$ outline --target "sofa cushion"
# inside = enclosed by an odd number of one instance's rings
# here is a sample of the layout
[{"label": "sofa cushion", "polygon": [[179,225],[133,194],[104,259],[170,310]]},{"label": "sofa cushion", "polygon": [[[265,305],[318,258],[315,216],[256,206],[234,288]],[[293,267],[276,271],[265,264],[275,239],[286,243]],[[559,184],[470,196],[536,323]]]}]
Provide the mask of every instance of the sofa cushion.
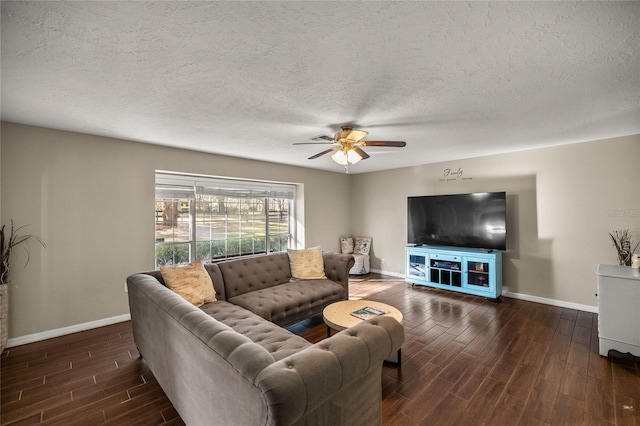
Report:
[{"label": "sofa cushion", "polygon": [[231,303],[244,307],[263,318],[281,325],[288,324],[310,317],[309,313],[311,310],[315,314],[321,313],[323,307],[333,302],[346,299],[346,291],[344,287],[334,281],[326,280],[312,280],[308,281],[296,281],[261,290],[248,293],[229,299]]},{"label": "sofa cushion", "polygon": [[185,266],[162,266],[160,270],[166,285],[172,290],[197,307],[216,300],[215,292],[211,278],[208,272],[205,270],[201,261],[197,261]]},{"label": "sofa cushion", "polygon": [[272,355],[275,361],[279,360],[298,352],[302,349],[313,345],[306,340],[270,322],[243,308],[224,301],[219,301],[206,304],[201,307],[202,310],[218,321],[230,327],[235,331],[243,335],[264,348]]},{"label": "sofa cushion", "polygon": [[313,279],[326,279],[322,253],[320,246],[299,250],[288,249],[288,253],[290,262],[291,275],[293,278],[306,280]]}]

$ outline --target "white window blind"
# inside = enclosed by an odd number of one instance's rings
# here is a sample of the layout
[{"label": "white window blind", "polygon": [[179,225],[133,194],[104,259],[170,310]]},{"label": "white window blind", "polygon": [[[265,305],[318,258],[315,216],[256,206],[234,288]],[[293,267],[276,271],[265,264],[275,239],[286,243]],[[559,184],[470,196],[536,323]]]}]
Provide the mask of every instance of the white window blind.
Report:
[{"label": "white window blind", "polygon": [[238,179],[190,175],[156,172],[156,197],[177,198],[193,198],[195,194],[241,198],[276,198],[293,200],[295,195],[295,185],[286,183],[242,180]]}]

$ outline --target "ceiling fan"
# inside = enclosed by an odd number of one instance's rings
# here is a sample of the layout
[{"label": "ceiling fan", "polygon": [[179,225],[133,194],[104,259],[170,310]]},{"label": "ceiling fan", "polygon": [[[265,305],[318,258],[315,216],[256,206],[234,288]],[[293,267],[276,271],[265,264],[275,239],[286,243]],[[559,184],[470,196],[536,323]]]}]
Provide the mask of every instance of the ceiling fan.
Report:
[{"label": "ceiling fan", "polygon": [[361,140],[369,134],[366,131],[354,129],[352,126],[346,125],[341,127],[341,131],[335,133],[333,137],[323,135],[311,139],[316,142],[308,142],[294,143],[294,145],[317,144],[330,144],[333,146],[308,158],[315,159],[331,152],[335,152],[331,158],[337,163],[346,167],[350,164],[354,164],[363,159],[371,157],[360,147],[406,147],[406,141],[381,141]]}]

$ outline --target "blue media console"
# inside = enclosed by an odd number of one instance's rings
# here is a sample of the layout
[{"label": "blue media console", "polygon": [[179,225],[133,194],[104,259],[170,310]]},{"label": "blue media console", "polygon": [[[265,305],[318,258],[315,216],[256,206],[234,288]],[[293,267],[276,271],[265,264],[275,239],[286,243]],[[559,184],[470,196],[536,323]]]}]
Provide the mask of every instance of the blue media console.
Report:
[{"label": "blue media console", "polygon": [[486,297],[492,299],[500,298],[502,291],[502,251],[488,251],[468,249],[426,246],[407,246],[406,251],[406,282],[416,285],[422,285]]}]

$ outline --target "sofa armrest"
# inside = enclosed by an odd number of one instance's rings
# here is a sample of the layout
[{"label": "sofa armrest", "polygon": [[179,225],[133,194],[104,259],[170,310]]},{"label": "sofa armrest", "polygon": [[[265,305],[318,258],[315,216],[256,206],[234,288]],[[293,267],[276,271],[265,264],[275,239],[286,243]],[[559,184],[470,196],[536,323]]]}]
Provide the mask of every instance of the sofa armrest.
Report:
[{"label": "sofa armrest", "polygon": [[[134,340],[138,346],[140,354],[147,360],[164,350],[167,340],[154,339],[160,337],[167,339],[168,335],[167,327],[163,322],[170,318],[182,328],[190,331],[186,336],[196,342],[204,342],[210,350],[236,370],[244,379],[252,381],[260,370],[274,362],[273,357],[262,347],[223,323],[219,322],[203,311],[189,303],[185,303],[183,298],[158,282],[156,278],[143,274],[134,274],[127,278],[130,309],[134,334]],[[157,328],[164,328],[160,333]]]},{"label": "sofa armrest", "polygon": [[[254,384],[257,375],[265,368],[275,362],[273,356],[263,347],[197,308],[147,274],[135,274],[127,278],[129,298],[134,340],[154,376],[186,424],[210,424],[212,418],[220,424],[261,424],[268,412],[262,393]],[[228,304],[224,300],[213,303]]]},{"label": "sofa armrest", "polygon": [[349,254],[345,254],[329,252],[323,252],[324,271],[327,278],[340,284],[345,288],[348,299],[349,293],[349,288],[348,284],[349,280],[349,271],[353,266],[355,262],[353,256]]},{"label": "sofa armrest", "polygon": [[[404,340],[403,326],[391,317],[383,316],[365,321],[267,367],[258,374],[255,384],[264,392],[269,413],[268,424],[294,424],[304,417],[322,419],[325,424],[362,424],[366,423],[361,416],[372,416],[373,422],[379,421],[381,402],[381,372],[383,361],[399,349]],[[363,407],[364,413],[352,407]]]}]

